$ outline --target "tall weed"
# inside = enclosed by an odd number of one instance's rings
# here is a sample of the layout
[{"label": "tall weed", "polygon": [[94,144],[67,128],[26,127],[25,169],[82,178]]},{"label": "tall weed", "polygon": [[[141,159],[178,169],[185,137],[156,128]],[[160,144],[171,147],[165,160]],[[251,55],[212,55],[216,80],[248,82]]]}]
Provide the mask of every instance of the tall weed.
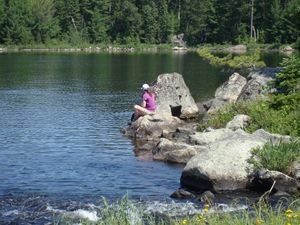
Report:
[{"label": "tall weed", "polygon": [[261,148],[254,148],[252,151],[252,158],[250,159],[250,163],[251,163],[257,168],[266,168],[270,170],[274,170],[282,172],[288,174],[290,165],[296,160],[300,160],[300,142],[298,141],[291,141],[293,142],[286,143],[282,142],[278,143],[273,143],[269,142],[266,144]]}]

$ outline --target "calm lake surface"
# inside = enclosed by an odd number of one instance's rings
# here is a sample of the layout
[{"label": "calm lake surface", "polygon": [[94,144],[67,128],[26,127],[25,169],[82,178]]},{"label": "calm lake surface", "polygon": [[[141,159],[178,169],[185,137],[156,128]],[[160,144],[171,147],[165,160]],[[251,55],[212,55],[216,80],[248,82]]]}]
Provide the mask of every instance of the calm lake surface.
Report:
[{"label": "calm lake surface", "polygon": [[[127,194],[132,199],[147,201],[166,201],[174,190],[178,189],[182,166],[153,161],[135,157],[133,152],[134,146],[131,140],[123,136],[120,130],[126,126],[132,112],[132,105],[139,102],[139,87],[144,83],[150,83],[161,73],[177,72],[182,74],[195,99],[200,100],[212,97],[217,87],[227,79],[230,73],[209,65],[195,53],[178,54],[174,53],[90,54],[36,53],[0,53],[0,224],[11,223],[24,224],[28,223],[42,224],[53,219],[51,209],[78,209],[83,204],[95,204],[103,196],[111,200],[120,198]],[[265,57],[271,66],[276,66],[281,59],[280,56]]]}]

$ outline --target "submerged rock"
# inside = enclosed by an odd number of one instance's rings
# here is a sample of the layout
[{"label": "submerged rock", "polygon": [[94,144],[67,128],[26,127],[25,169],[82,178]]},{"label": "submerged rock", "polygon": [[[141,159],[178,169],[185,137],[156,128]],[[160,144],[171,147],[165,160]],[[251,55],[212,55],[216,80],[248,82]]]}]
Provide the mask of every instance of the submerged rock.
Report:
[{"label": "submerged rock", "polygon": [[180,188],[178,189],[174,192],[172,193],[170,197],[178,199],[182,199],[195,198],[196,196],[191,192],[190,192],[187,190]]}]

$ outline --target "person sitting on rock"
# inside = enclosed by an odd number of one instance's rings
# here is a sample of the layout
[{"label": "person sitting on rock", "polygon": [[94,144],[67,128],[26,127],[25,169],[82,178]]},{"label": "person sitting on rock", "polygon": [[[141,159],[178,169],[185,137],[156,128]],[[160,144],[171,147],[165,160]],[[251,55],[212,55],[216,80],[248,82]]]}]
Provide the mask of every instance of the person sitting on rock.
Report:
[{"label": "person sitting on rock", "polygon": [[140,117],[146,115],[152,114],[155,112],[156,106],[155,99],[155,95],[148,84],[143,84],[141,88],[141,89],[143,92],[143,100],[141,105],[136,105],[134,106],[135,112],[132,116],[131,120],[134,121],[138,119]]}]

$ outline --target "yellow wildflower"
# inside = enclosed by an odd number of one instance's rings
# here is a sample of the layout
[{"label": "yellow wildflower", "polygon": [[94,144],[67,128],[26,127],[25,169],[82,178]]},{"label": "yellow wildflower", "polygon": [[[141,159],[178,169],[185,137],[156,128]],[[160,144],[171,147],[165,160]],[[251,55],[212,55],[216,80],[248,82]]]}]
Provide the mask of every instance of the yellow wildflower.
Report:
[{"label": "yellow wildflower", "polygon": [[287,223],[286,225],[293,225],[291,223]]},{"label": "yellow wildflower", "polygon": [[183,225],[187,224],[187,220],[185,218],[182,222]]},{"label": "yellow wildflower", "polygon": [[203,215],[199,215],[197,218],[198,223],[199,222],[201,222],[205,221],[205,219]]},{"label": "yellow wildflower", "polygon": [[289,209],[285,211],[287,212],[285,213],[289,214],[294,212],[290,209]]},{"label": "yellow wildflower", "polygon": [[205,213],[208,212],[209,208],[209,205],[207,204],[205,204],[203,210]]},{"label": "yellow wildflower", "polygon": [[287,218],[292,218],[292,214],[288,213],[286,215]]},{"label": "yellow wildflower", "polygon": [[258,218],[257,218],[255,222],[256,225],[262,224],[264,221],[262,219]]}]

